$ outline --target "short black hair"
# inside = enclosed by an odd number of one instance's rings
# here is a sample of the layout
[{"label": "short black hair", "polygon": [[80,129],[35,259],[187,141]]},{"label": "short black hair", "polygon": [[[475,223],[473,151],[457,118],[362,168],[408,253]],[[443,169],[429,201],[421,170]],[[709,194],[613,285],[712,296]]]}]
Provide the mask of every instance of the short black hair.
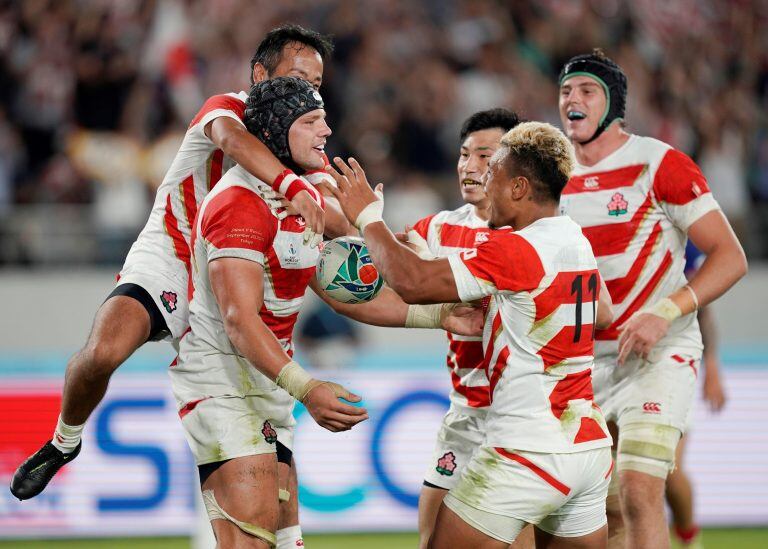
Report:
[{"label": "short black hair", "polygon": [[283,50],[288,43],[299,43],[312,48],[317,51],[324,61],[332,54],[334,46],[330,37],[308,29],[296,24],[284,24],[269,31],[259,45],[251,60],[251,79],[256,63],[261,64],[270,75],[281,61]]},{"label": "short black hair", "polygon": [[460,142],[464,142],[468,135],[477,131],[495,128],[498,128],[506,132],[519,124],[520,120],[517,114],[510,110],[503,108],[496,108],[477,112],[466,119],[461,128],[460,135]]}]

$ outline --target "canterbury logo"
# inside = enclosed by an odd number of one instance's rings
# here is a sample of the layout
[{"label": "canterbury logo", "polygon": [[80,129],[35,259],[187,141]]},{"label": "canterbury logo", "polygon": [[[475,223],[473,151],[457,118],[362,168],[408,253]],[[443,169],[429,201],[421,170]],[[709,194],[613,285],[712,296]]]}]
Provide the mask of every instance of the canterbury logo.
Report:
[{"label": "canterbury logo", "polygon": [[661,404],[656,402],[647,402],[643,404],[643,411],[647,413],[660,413],[661,411]]},{"label": "canterbury logo", "polygon": [[486,242],[489,240],[489,233],[485,232],[477,232],[475,236],[475,245]]}]

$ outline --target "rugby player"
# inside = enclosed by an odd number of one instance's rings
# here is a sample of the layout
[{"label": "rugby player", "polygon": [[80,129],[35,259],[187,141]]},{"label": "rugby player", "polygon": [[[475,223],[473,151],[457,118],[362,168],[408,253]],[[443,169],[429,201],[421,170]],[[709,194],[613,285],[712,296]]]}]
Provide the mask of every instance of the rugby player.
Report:
[{"label": "rugby player", "polygon": [[[294,399],[302,401],[316,423],[334,432],[346,430],[368,417],[365,410],[340,402],[337,397],[354,402],[361,400],[337,384],[312,379],[293,359],[292,332],[306,289],[313,276],[320,251],[302,244],[303,219],[293,215],[280,220],[257,191],[261,182],[240,166],[233,167],[203,201],[195,223],[193,238],[193,295],[190,306],[190,331],[181,339],[178,363],[170,369],[172,384],[186,438],[198,464],[205,505],[220,547],[281,547],[279,520],[278,458],[291,455]],[[283,77],[261,82],[250,91],[244,116],[245,125],[279,157],[287,154],[301,170],[324,168],[323,148],[330,133],[320,95],[305,80]],[[390,289],[368,304],[349,306],[357,310],[375,310],[378,325],[405,326],[409,308]]]},{"label": "rugby player", "polygon": [[[180,148],[157,194],[148,222],[129,252],[115,288],[96,313],[92,330],[85,346],[69,360],[65,377],[61,412],[52,439],[18,468],[11,482],[11,492],[22,501],[40,493],[61,467],[76,458],[81,448],[81,434],[87,419],[103,397],[112,373],[137,349],[148,341],[167,339],[176,342],[188,327],[187,287],[189,278],[191,223],[202,199],[217,182],[230,159],[272,185],[261,185],[261,193],[285,195],[306,221],[305,238],[315,241],[324,230],[324,216],[317,191],[284,165],[291,162],[289,157],[276,158],[263,143],[246,130],[241,119],[247,94],[242,92],[214,96],[208,99],[190,125]],[[251,79],[256,82],[281,75],[292,75],[306,79],[317,89],[322,82],[323,64],[333,47],[326,37],[292,24],[271,30],[258,47],[251,61]],[[346,220],[340,214],[333,218],[329,209],[329,234],[334,236],[348,232]],[[315,177],[323,170],[316,170],[307,177]]]},{"label": "rugby player", "polygon": [[[450,393],[450,408],[440,427],[434,452],[425,476],[419,499],[419,547],[425,549],[430,538],[440,505],[448,490],[455,486],[462,471],[475,449],[481,447],[484,436],[484,420],[490,401],[489,382],[484,368],[482,338],[478,337],[455,336],[448,332],[449,347],[447,361],[453,388]],[[488,219],[490,202],[484,191],[482,178],[487,169],[489,160],[500,144],[501,137],[520,122],[517,115],[509,110],[499,108],[475,113],[464,122],[460,132],[460,151],[457,167],[460,192],[465,205],[455,210],[443,211],[419,220],[408,233],[408,242],[424,257],[444,257],[474,248],[489,238]]]},{"label": "rugby player", "polygon": [[[628,81],[620,67],[598,50],[574,57],[563,66],[559,78],[559,108],[562,124],[576,151],[577,166],[561,197],[561,211],[579,224],[590,241],[615,307],[616,318],[611,326],[596,333],[595,398],[609,421],[618,427],[617,464],[608,504],[611,541],[622,547],[622,537],[628,547],[669,547],[669,537],[664,514],[664,487],[667,476],[674,466],[675,449],[686,425],[702,353],[701,336],[695,312],[727,291],[748,271],[744,252],[712,194],[702,173],[688,156],[657,140],[627,133],[623,126]],[[688,238],[707,256],[699,270],[688,282],[684,276],[685,246]]]},{"label": "rugby player", "polygon": [[[488,240],[461,254],[431,260],[423,259],[396,239],[382,220],[383,203],[369,186],[363,169],[355,160],[334,159],[341,172],[328,168],[338,184],[334,192],[349,220],[363,233],[373,260],[388,284],[410,304],[471,301],[489,297],[483,339],[491,396],[485,427],[486,437],[441,505],[429,546],[436,548],[502,548],[513,542],[527,522],[535,525],[536,547],[605,547],[607,535],[605,501],[611,467],[611,439],[599,408],[593,402],[591,380],[594,324],[607,326],[613,318],[590,246],[573,220],[557,215],[559,197],[574,164],[572,146],[561,132],[548,124],[529,122],[520,124],[502,137],[500,147],[490,160],[484,186],[490,202],[489,228],[515,227],[490,231]],[[423,325],[435,325],[439,306],[420,305],[420,319]]]}]

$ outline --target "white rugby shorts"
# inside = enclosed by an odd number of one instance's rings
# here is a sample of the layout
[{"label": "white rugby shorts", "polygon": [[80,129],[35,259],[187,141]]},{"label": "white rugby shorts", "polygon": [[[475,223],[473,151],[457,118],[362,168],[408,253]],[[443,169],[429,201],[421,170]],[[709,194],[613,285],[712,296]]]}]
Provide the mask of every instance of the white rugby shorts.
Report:
[{"label": "white rugby shorts", "polygon": [[580,537],[596,531],[607,523],[605,505],[612,464],[610,447],[606,447],[566,454],[549,454],[502,449],[485,446],[478,450],[464,470],[458,483],[446,496],[444,503],[468,524],[489,536],[511,544],[527,523],[533,524],[542,530],[558,537]]},{"label": "white rugby shorts", "polygon": [[650,423],[668,425],[684,433],[689,423],[696,386],[696,379],[701,360],[701,349],[668,346],[654,349],[647,361],[634,356],[620,366],[617,362],[617,355],[609,354],[596,358],[592,376],[596,404],[600,406],[607,421],[615,421],[621,433],[621,426],[633,423]]},{"label": "white rugby shorts", "polygon": [[458,409],[452,407],[444,417],[439,431],[432,458],[424,478],[425,481],[436,486],[449,490],[456,485],[463,469],[469,462],[473,454],[482,444],[484,439],[485,413],[467,414]]},{"label": "white rugby shorts", "polygon": [[188,276],[183,264],[179,263],[179,268],[175,269],[165,264],[152,265],[141,263],[132,263],[126,262],[118,278],[117,285],[132,283],[144,288],[148,292],[164,319],[171,334],[165,340],[178,341],[185,332],[189,326]]},{"label": "white rugby shorts", "polygon": [[293,416],[294,399],[283,390],[279,389],[264,394],[244,396],[229,396],[211,397],[185,404],[179,412],[186,439],[198,465],[202,465],[242,457],[276,452],[276,444],[278,440],[291,451],[293,447],[293,430],[295,423]]}]

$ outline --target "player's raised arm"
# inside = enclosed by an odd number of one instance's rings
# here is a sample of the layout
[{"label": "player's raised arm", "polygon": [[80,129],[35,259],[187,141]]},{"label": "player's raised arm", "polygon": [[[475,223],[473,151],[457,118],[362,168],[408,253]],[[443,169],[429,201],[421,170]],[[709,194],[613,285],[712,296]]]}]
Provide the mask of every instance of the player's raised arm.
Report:
[{"label": "player's raised arm", "polygon": [[333,191],[349,221],[364,235],[373,261],[386,281],[406,303],[451,303],[460,301],[452,270],[447,259],[424,260],[408,247],[400,242],[384,223],[382,218],[383,206],[383,197],[380,186],[375,193],[370,187],[362,167],[354,159],[350,159],[350,166],[341,159],[336,157],[335,161],[341,172],[329,167],[329,171],[338,185]]},{"label": "player's raised arm", "polygon": [[481,310],[473,305],[446,303],[430,305],[408,305],[392,288],[384,287],[374,299],[368,302],[352,304],[344,303],[331,298],[322,289],[316,279],[312,279],[310,286],[317,295],[336,312],[363,323],[377,326],[392,327],[443,329],[459,335],[472,336],[482,336],[483,318]]},{"label": "player's raised arm", "polygon": [[314,189],[282,164],[262,142],[248,131],[243,124],[231,118],[222,116],[216,118],[206,125],[205,132],[215,145],[222,150],[225,155],[244,168],[251,174],[264,181],[271,182],[273,190],[285,196],[307,223],[308,228],[318,235],[323,234],[325,222],[323,209]]},{"label": "player's raised arm", "polygon": [[339,401],[339,397],[354,403],[360,401],[360,397],[351,393],[339,385],[314,379],[288,356],[273,333],[262,320],[259,313],[263,305],[263,267],[259,262],[233,257],[223,257],[209,262],[209,273],[212,289],[219,306],[227,335],[236,349],[261,372],[282,387],[298,400],[304,403],[312,416],[318,424],[331,431],[343,431],[368,418],[366,410],[347,405]]}]

